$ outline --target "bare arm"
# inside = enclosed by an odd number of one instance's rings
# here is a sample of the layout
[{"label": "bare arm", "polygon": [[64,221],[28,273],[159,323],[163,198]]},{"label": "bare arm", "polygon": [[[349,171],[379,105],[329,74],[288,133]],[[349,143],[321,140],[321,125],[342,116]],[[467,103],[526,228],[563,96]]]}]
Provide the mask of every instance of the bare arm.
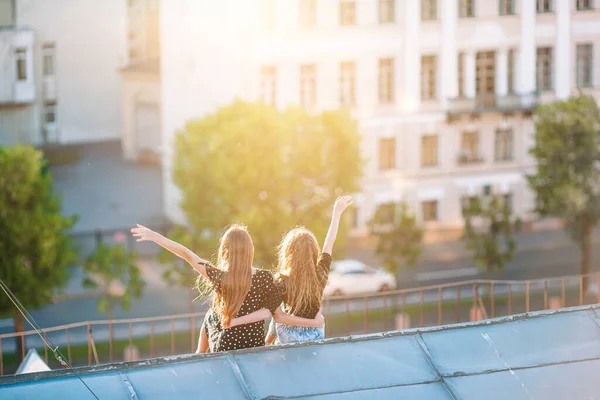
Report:
[{"label": "bare arm", "polygon": [[201,258],[186,247],[163,236],[158,233],[151,230],[150,229],[138,224],[138,228],[132,228],[131,231],[135,237],[139,237],[138,242],[145,241],[153,241],[167,250],[186,261],[189,264],[199,273],[206,278],[208,278],[205,264],[210,264],[208,261]]},{"label": "bare arm", "polygon": [[322,252],[327,254],[332,255],[333,246],[337,236],[339,225],[341,215],[346,208],[352,204],[351,196],[343,196],[338,198],[335,202],[330,226],[323,245]]},{"label": "bare arm", "polygon": [[271,317],[271,313],[268,309],[264,308],[254,312],[241,317],[237,317],[231,320],[230,325],[225,328],[230,328],[235,326],[253,323],[261,321]]},{"label": "bare arm", "polygon": [[291,315],[286,313],[279,307],[275,312],[273,316],[274,320],[278,323],[294,326],[302,327],[321,328],[324,323],[324,318],[320,311],[314,319],[310,319],[298,317]]}]

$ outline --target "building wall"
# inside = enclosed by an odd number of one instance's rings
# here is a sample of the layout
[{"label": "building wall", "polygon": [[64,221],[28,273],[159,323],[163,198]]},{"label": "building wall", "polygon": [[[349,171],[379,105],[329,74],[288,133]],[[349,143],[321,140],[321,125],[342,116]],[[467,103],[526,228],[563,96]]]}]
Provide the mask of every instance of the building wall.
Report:
[{"label": "building wall", "polygon": [[[120,138],[120,79],[118,70],[125,60],[125,1],[117,0],[104,0],[100,3],[94,0],[63,0],[49,2],[45,0],[17,0],[17,25],[30,27],[35,32],[36,40],[34,51],[34,60],[36,91],[36,99],[33,105],[38,121],[43,119],[44,105],[44,84],[42,76],[42,46],[47,43],[55,43],[55,50],[56,140],[60,143],[77,143],[107,140]],[[36,145],[42,142],[43,120],[28,138]]]},{"label": "building wall", "polygon": [[[508,51],[515,50],[513,87],[523,101],[536,91],[536,47],[553,46],[553,89],[540,94],[543,102],[567,98],[575,92],[575,48],[578,43],[592,43],[594,51],[594,87],[585,91],[597,95],[600,47],[600,4],[595,10],[577,11],[572,0],[555,0],[555,12],[537,15],[535,0],[516,1],[516,15],[499,16],[497,1],[476,0],[476,18],[459,18],[459,0],[439,0],[437,21],[421,21],[421,1],[399,0],[395,2],[395,22],[388,24],[378,24],[378,1],[356,1],[356,25],[339,26],[339,0],[317,0],[317,26],[303,29],[299,24],[299,1],[259,0],[254,1],[230,0],[213,5],[203,1],[182,0],[176,4],[163,0],[161,4],[163,139],[167,160],[164,165],[166,212],[170,217],[183,218],[178,210],[179,192],[171,183],[172,142],[175,131],[193,117],[201,117],[238,97],[254,100],[260,97],[260,67],[277,66],[277,107],[300,103],[300,64],[315,64],[317,72],[316,110],[338,108],[339,62],[356,61],[356,106],[353,110],[363,133],[363,157],[367,159],[362,193],[357,195],[359,234],[378,204],[406,200],[420,216],[423,201],[438,200],[438,219],[426,226],[441,229],[461,226],[461,197],[480,194],[487,184],[500,193],[512,193],[515,213],[523,217],[530,216],[534,200],[523,176],[535,166],[528,150],[533,142],[533,122],[529,116],[520,111],[506,115],[496,111],[482,113],[472,120],[468,114],[448,123],[447,113],[453,106],[450,100],[458,96],[458,52],[464,53],[464,94],[472,99],[475,95],[476,59],[478,51],[494,51],[496,65],[494,86],[497,97],[508,95]],[[466,128],[479,131],[482,162],[465,166],[456,164],[462,133]],[[378,61],[382,58],[394,58],[394,102],[381,107],[378,101]],[[421,100],[421,55],[437,56],[436,100]],[[514,159],[507,162],[494,162],[494,133],[499,126],[509,126],[513,129]],[[421,135],[438,133],[438,167],[421,167]],[[378,143],[381,138],[396,138],[396,165],[392,170],[379,171]],[[269,4],[274,5],[272,24],[267,23],[263,12]]]}]

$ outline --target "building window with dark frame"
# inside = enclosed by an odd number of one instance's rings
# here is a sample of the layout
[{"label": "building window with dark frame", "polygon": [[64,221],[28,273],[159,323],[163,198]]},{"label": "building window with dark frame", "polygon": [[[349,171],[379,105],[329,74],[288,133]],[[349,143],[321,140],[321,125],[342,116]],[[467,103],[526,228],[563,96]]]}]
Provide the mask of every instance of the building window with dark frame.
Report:
[{"label": "building window with dark frame", "polygon": [[438,201],[436,200],[429,200],[427,201],[423,201],[422,204],[423,221],[425,222],[436,221],[438,220]]},{"label": "building window with dark frame", "polygon": [[56,123],[56,102],[54,101],[48,101],[44,103],[44,120],[45,124],[52,124]]},{"label": "building window with dark frame", "polygon": [[542,48],[537,48],[536,55],[536,85],[538,92],[549,90],[553,89],[553,47],[544,47]]},{"label": "building window with dark frame", "polygon": [[515,62],[515,49],[509,49],[507,53],[507,90],[508,94],[513,94],[515,91],[515,87],[514,83],[515,77],[515,71],[516,67]]},{"label": "building window with dark frame", "polygon": [[578,11],[589,10],[593,10],[594,8],[594,0],[576,0],[576,7]]},{"label": "building window with dark frame", "polygon": [[312,27],[316,25],[316,4],[317,0],[300,0],[300,6],[299,4],[300,10],[299,16],[300,22],[300,26],[304,28]]},{"label": "building window with dark frame", "polygon": [[261,68],[261,79],[260,83],[261,87],[261,99],[267,104],[274,106],[276,106],[277,96],[276,98],[277,84],[277,68],[274,66],[266,66]]},{"label": "building window with dark frame", "polygon": [[438,135],[425,135],[421,137],[421,165],[424,167],[438,166]]},{"label": "building window with dark frame", "polygon": [[380,138],[379,141],[379,170],[387,170],[394,169],[396,165],[395,164],[396,142],[395,138]]},{"label": "building window with dark frame", "polygon": [[475,0],[460,0],[459,9],[459,17],[462,18],[471,18],[475,17]]},{"label": "building window with dark frame", "polygon": [[479,156],[479,133],[476,131],[463,131],[461,137],[461,141],[459,159],[459,164],[465,164],[474,163],[480,161]]},{"label": "building window with dark frame", "polygon": [[379,24],[395,23],[395,0],[379,0]]},{"label": "building window with dark frame", "polygon": [[499,16],[515,15],[515,0],[499,0]]},{"label": "building window with dark frame", "polygon": [[550,13],[554,11],[554,0],[536,0],[536,9],[537,13]]},{"label": "building window with dark frame", "polygon": [[493,94],[495,93],[495,52],[493,51],[476,52],[476,94],[479,96]]},{"label": "building window with dark frame", "polygon": [[464,87],[465,83],[464,78],[464,65],[465,53],[460,52],[459,54],[458,52],[457,79],[457,83],[458,87],[457,89],[458,97],[460,98],[464,98],[465,96]]},{"label": "building window with dark frame", "polygon": [[576,82],[578,88],[591,87],[593,86],[593,44],[578,44],[576,48]]},{"label": "building window with dark frame", "polygon": [[355,62],[340,62],[340,96],[339,100],[342,107],[346,106],[351,107],[355,105],[356,72],[356,66]]},{"label": "building window with dark frame", "polygon": [[[437,0],[421,0],[421,21],[432,21],[437,20]],[[415,1],[417,0],[412,0]]]},{"label": "building window with dark frame", "polygon": [[379,59],[378,89],[378,96],[380,105],[392,104],[394,101],[394,59],[391,58]]},{"label": "building window with dark frame", "polygon": [[506,128],[504,129],[497,129],[495,132],[495,161],[508,161],[513,160],[513,130],[510,128]]},{"label": "building window with dark frame", "polygon": [[315,108],[316,104],[316,92],[317,88],[316,81],[316,65],[312,64],[300,65],[300,104],[305,108],[310,110]]},{"label": "building window with dark frame", "polygon": [[55,47],[54,43],[46,43],[42,45],[42,54],[43,60],[42,58],[43,76],[51,76],[55,75]]},{"label": "building window with dark frame", "polygon": [[433,100],[437,98],[437,57],[434,55],[423,55],[421,58],[421,100]]},{"label": "building window with dark frame", "polygon": [[339,7],[340,13],[339,18],[340,16],[340,26],[350,26],[356,24],[356,4],[355,0],[340,0]]},{"label": "building window with dark frame", "polygon": [[27,49],[23,48],[16,48],[15,50],[16,72],[16,76],[17,80],[22,81],[27,80]]}]

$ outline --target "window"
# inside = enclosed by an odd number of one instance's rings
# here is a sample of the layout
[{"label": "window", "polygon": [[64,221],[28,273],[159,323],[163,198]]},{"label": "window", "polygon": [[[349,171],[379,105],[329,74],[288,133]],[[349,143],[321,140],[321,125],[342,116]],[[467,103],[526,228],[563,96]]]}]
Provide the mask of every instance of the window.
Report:
[{"label": "window", "polygon": [[340,26],[349,26],[355,24],[355,0],[340,0]]},{"label": "window", "polygon": [[300,66],[300,102],[302,106],[308,109],[314,108],[316,104],[316,66],[313,64],[309,64]]},{"label": "window", "polygon": [[380,24],[391,23],[395,22],[395,0],[379,0],[379,20]]},{"label": "window", "polygon": [[507,92],[510,94],[514,93],[515,89],[514,85],[515,61],[515,49],[509,49],[507,53]]},{"label": "window", "polygon": [[421,137],[421,166],[436,166],[438,163],[438,135],[426,135]]},{"label": "window", "polygon": [[578,44],[576,48],[576,55],[577,59],[576,66],[577,70],[576,73],[576,77],[577,87],[593,87],[593,78],[592,74],[593,68],[593,48],[592,44]]},{"label": "window", "polygon": [[508,161],[513,159],[513,133],[512,129],[508,128],[506,129],[497,129],[495,133],[495,160],[500,161]]},{"label": "window", "polygon": [[42,46],[43,62],[43,76],[51,76],[55,74],[54,62],[55,52],[55,47],[54,43],[47,43]]},{"label": "window", "polygon": [[383,138],[379,140],[379,170],[387,170],[395,168],[395,138]]},{"label": "window", "polygon": [[46,124],[54,124],[56,121],[56,102],[51,101],[53,102],[46,102],[44,105],[44,120]]},{"label": "window", "polygon": [[461,150],[459,160],[459,164],[464,164],[471,163],[479,161],[478,151],[479,147],[478,133],[473,131],[463,131],[461,139]]},{"label": "window", "polygon": [[463,53],[459,53],[458,56],[458,72],[457,70],[458,76],[458,97],[461,98],[465,97],[464,88],[465,83],[464,82],[464,62],[465,54]]},{"label": "window", "polygon": [[380,104],[390,104],[394,102],[394,60],[390,58],[384,59],[379,59],[379,78],[378,82],[379,86],[379,92],[378,92]]},{"label": "window", "polygon": [[437,221],[438,219],[438,204],[437,200],[432,200],[428,201],[423,201],[422,203],[423,219],[425,222],[432,221]]},{"label": "window", "polygon": [[437,19],[437,0],[421,0],[421,21],[432,21]]},{"label": "window", "polygon": [[487,51],[485,52],[477,52],[476,57],[476,95],[494,94],[495,90],[495,52],[491,51]]},{"label": "window", "polygon": [[27,79],[27,50],[23,48],[15,48],[16,70],[17,80],[22,81]]},{"label": "window", "polygon": [[554,1],[552,0],[536,0],[536,7],[537,13],[546,13],[553,12]]},{"label": "window", "polygon": [[592,10],[594,7],[593,0],[577,0],[576,2],[577,10]]},{"label": "window", "polygon": [[355,75],[356,67],[354,62],[342,62],[340,65],[340,104],[343,106],[355,106]]},{"label": "window", "polygon": [[475,16],[475,1],[473,0],[460,0],[460,6],[459,14],[461,18],[471,18]]},{"label": "window", "polygon": [[395,217],[396,205],[393,203],[386,203],[378,205],[378,209],[379,219],[380,223],[385,224],[393,224],[395,221]]},{"label": "window", "polygon": [[503,16],[508,15],[515,15],[515,0],[499,0],[499,15]]},{"label": "window", "polygon": [[300,0],[300,27],[313,27],[316,23],[316,0]]},{"label": "window", "polygon": [[513,207],[512,205],[513,201],[513,197],[512,193],[503,194],[501,199],[504,206],[504,207],[508,209],[509,214],[512,214]]},{"label": "window", "polygon": [[437,58],[434,54],[429,56],[421,56],[421,100],[432,100],[436,98],[436,90]]},{"label": "window", "polygon": [[276,82],[277,69],[273,66],[267,66],[261,68],[261,99],[266,103],[275,106],[276,104],[276,91],[277,87]]},{"label": "window", "polygon": [[550,47],[545,47],[543,48],[538,48],[536,54],[536,82],[538,91],[549,90],[553,89],[553,49]]}]

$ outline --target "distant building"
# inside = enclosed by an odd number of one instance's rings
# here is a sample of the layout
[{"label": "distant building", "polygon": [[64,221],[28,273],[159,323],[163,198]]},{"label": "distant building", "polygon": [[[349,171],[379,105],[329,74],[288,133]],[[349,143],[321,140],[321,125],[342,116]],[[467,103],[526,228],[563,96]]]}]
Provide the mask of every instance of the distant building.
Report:
[{"label": "distant building", "polygon": [[173,135],[190,117],[202,117],[238,97],[250,100],[261,99],[280,108],[293,104],[317,111],[348,106],[361,124],[363,156],[367,159],[362,193],[357,198],[357,233],[366,233],[366,224],[379,206],[389,208],[405,199],[430,231],[456,230],[462,226],[462,209],[472,196],[493,192],[503,195],[515,214],[531,219],[534,199],[523,176],[535,166],[528,152],[533,140],[532,111],[537,104],[569,97],[580,90],[598,97],[600,46],[600,3],[580,0],[469,0],[285,0],[183,0],[161,2],[162,135],[166,214],[177,221],[183,218],[178,207],[180,193],[171,180]]},{"label": "distant building", "polygon": [[36,145],[49,143],[68,144],[120,139],[121,106],[120,101],[121,86],[118,71],[126,62],[125,31],[126,2],[122,0],[52,0],[0,0],[0,137],[7,143],[30,143]]}]

